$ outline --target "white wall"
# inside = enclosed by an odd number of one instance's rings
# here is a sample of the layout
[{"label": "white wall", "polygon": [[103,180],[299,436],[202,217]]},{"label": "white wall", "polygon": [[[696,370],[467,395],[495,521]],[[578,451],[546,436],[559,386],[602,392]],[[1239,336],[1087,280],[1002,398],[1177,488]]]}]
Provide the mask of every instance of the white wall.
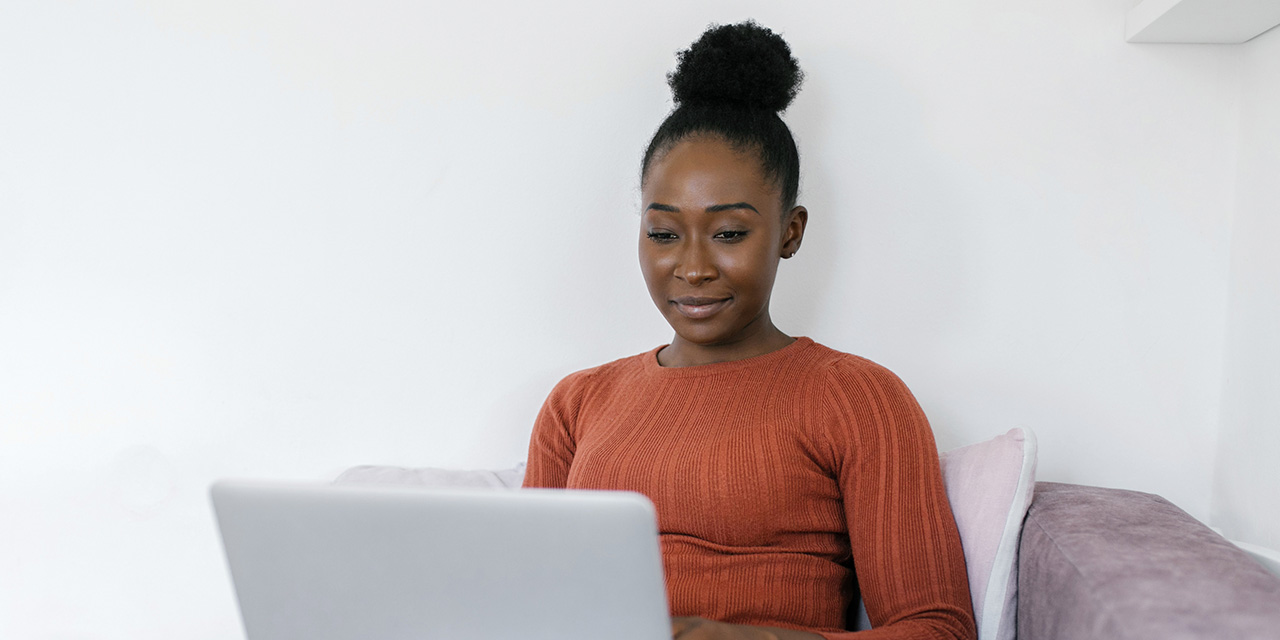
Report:
[{"label": "white wall", "polygon": [[850,2],[453,3],[245,1],[29,2],[0,4],[0,514],[0,638],[224,638],[238,635],[236,614],[205,496],[208,482],[223,476],[325,478],[354,463],[506,467],[521,458],[533,416],[546,392],[564,373],[661,344],[670,334],[646,296],[635,262],[637,161],[646,139],[669,106],[662,76],[707,23],[755,17],[788,35],[810,78],[788,118],[801,142],[811,226],[802,252],[783,268],[773,312],[782,329],[873,358],[900,373],[921,400],[945,449],[1027,425],[1041,436],[1041,478],[1133,488],[1162,494],[1201,518],[1208,517],[1219,405],[1242,68],[1240,48],[1128,45],[1122,39],[1127,0],[1029,4],[1013,0]]},{"label": "white wall", "polygon": [[1212,502],[1212,520],[1228,537],[1280,550],[1280,334],[1280,184],[1280,81],[1280,32],[1272,31],[1243,45],[1244,60],[1243,95],[1235,221],[1233,231],[1229,313],[1221,429]]}]

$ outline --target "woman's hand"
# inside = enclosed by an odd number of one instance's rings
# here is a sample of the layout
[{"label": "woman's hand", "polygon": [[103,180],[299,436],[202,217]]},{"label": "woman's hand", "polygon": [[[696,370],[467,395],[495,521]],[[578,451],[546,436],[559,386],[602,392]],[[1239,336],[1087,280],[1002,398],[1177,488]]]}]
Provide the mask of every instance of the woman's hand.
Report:
[{"label": "woman's hand", "polygon": [[672,631],[674,640],[822,640],[821,636],[804,632],[776,628],[729,624],[698,617],[677,617],[672,619]]}]

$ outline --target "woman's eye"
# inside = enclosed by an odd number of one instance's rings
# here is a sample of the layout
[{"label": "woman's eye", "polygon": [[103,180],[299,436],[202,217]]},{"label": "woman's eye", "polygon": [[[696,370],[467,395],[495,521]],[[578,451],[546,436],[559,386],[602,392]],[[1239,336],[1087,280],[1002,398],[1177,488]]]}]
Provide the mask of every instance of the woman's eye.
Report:
[{"label": "woman's eye", "polygon": [[716,237],[722,239],[732,241],[742,240],[748,233],[747,231],[731,230],[726,230],[716,234]]},{"label": "woman's eye", "polygon": [[676,239],[676,235],[669,232],[662,232],[652,231],[647,233],[648,238],[655,242],[669,242]]}]

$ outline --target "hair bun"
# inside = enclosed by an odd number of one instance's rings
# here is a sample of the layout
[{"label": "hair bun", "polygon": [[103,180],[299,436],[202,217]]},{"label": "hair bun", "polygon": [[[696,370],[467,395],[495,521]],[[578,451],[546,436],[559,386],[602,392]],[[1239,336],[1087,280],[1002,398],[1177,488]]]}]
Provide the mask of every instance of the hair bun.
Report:
[{"label": "hair bun", "polygon": [[738,24],[728,25],[712,25],[686,50],[679,52],[677,69],[667,76],[677,105],[724,104],[779,112],[786,109],[798,92],[803,76],[797,61],[791,55],[790,47],[780,35],[749,20]]}]

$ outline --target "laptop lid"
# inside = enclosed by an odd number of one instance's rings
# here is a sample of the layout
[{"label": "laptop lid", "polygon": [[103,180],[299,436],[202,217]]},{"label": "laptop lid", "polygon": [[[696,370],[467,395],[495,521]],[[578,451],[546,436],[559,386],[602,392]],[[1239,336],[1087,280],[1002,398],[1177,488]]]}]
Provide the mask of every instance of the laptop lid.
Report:
[{"label": "laptop lid", "polygon": [[211,486],[211,495],[248,640],[395,640],[578,639],[669,640],[670,629],[655,515],[651,502],[639,494],[621,492],[534,490],[510,491],[284,484],[246,481],[221,481]]}]

